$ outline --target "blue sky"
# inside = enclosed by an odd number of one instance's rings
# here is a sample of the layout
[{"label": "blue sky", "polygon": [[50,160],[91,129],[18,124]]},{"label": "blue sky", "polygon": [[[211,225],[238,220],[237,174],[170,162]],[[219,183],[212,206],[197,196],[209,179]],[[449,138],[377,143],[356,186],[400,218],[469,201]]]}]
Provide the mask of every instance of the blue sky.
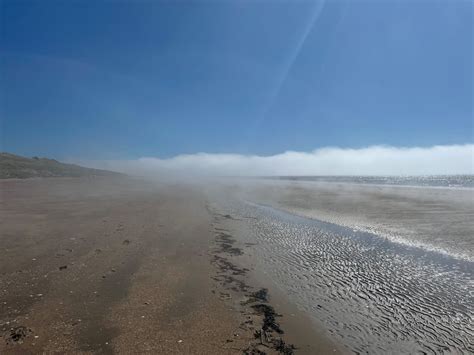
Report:
[{"label": "blue sky", "polygon": [[180,154],[201,152],[270,155],[290,150],[307,151],[327,146],[360,148],[373,145],[422,146],[473,143],[473,19],[471,1],[277,1],[158,2],[154,1],[3,1],[1,5],[1,92],[2,150],[29,156],[36,155],[60,158],[77,157],[88,159],[132,159],[145,156],[165,158]]}]

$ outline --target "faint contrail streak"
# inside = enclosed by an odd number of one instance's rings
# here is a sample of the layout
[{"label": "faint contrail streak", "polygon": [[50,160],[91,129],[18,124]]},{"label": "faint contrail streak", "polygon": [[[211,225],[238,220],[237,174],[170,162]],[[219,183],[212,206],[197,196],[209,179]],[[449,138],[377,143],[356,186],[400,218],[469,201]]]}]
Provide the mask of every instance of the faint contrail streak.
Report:
[{"label": "faint contrail streak", "polygon": [[262,114],[258,116],[253,126],[253,131],[255,131],[258,127],[265,119],[269,111],[274,104],[287,78],[289,73],[301,51],[307,38],[318,19],[324,7],[325,0],[316,1],[314,10],[299,40],[296,45],[294,50],[289,57],[281,73],[280,77],[271,93],[266,105],[263,110]]}]

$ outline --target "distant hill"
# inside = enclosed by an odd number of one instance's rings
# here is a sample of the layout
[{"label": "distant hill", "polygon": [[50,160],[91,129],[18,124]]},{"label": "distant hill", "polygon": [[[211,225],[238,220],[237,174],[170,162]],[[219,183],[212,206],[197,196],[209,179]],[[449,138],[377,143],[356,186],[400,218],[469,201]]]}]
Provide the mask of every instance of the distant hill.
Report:
[{"label": "distant hill", "polygon": [[65,164],[53,159],[41,158],[36,157],[28,158],[8,153],[0,153],[0,179],[15,178],[51,177],[71,177],[94,176],[119,176],[119,173],[103,170],[87,168],[72,164]]}]

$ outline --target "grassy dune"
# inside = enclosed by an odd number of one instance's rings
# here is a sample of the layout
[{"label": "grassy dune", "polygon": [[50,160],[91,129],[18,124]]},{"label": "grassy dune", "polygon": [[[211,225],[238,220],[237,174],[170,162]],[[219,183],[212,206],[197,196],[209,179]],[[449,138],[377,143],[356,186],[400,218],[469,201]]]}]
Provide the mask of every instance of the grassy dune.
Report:
[{"label": "grassy dune", "polygon": [[65,164],[53,159],[41,158],[36,157],[28,158],[8,153],[0,153],[0,179],[15,178],[51,177],[72,177],[95,176],[109,176],[120,175],[114,172],[96,169],[87,168],[72,164]]}]

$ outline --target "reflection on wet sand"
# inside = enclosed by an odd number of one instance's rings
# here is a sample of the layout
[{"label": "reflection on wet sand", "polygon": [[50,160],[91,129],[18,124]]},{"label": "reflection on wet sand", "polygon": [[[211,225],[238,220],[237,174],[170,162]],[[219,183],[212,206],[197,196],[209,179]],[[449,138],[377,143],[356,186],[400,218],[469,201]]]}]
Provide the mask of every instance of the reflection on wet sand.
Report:
[{"label": "reflection on wet sand", "polygon": [[242,221],[252,232],[239,235],[243,242],[257,242],[253,248],[261,270],[272,278],[298,306],[323,325],[332,336],[353,352],[387,353],[385,352],[410,353],[416,352],[435,353],[469,353],[474,350],[473,335],[474,300],[472,293],[474,282],[474,266],[472,262],[390,240],[381,236],[330,223],[298,216],[279,209],[242,199],[243,194],[234,194],[234,198],[220,199],[221,207],[233,215],[241,217]]}]

